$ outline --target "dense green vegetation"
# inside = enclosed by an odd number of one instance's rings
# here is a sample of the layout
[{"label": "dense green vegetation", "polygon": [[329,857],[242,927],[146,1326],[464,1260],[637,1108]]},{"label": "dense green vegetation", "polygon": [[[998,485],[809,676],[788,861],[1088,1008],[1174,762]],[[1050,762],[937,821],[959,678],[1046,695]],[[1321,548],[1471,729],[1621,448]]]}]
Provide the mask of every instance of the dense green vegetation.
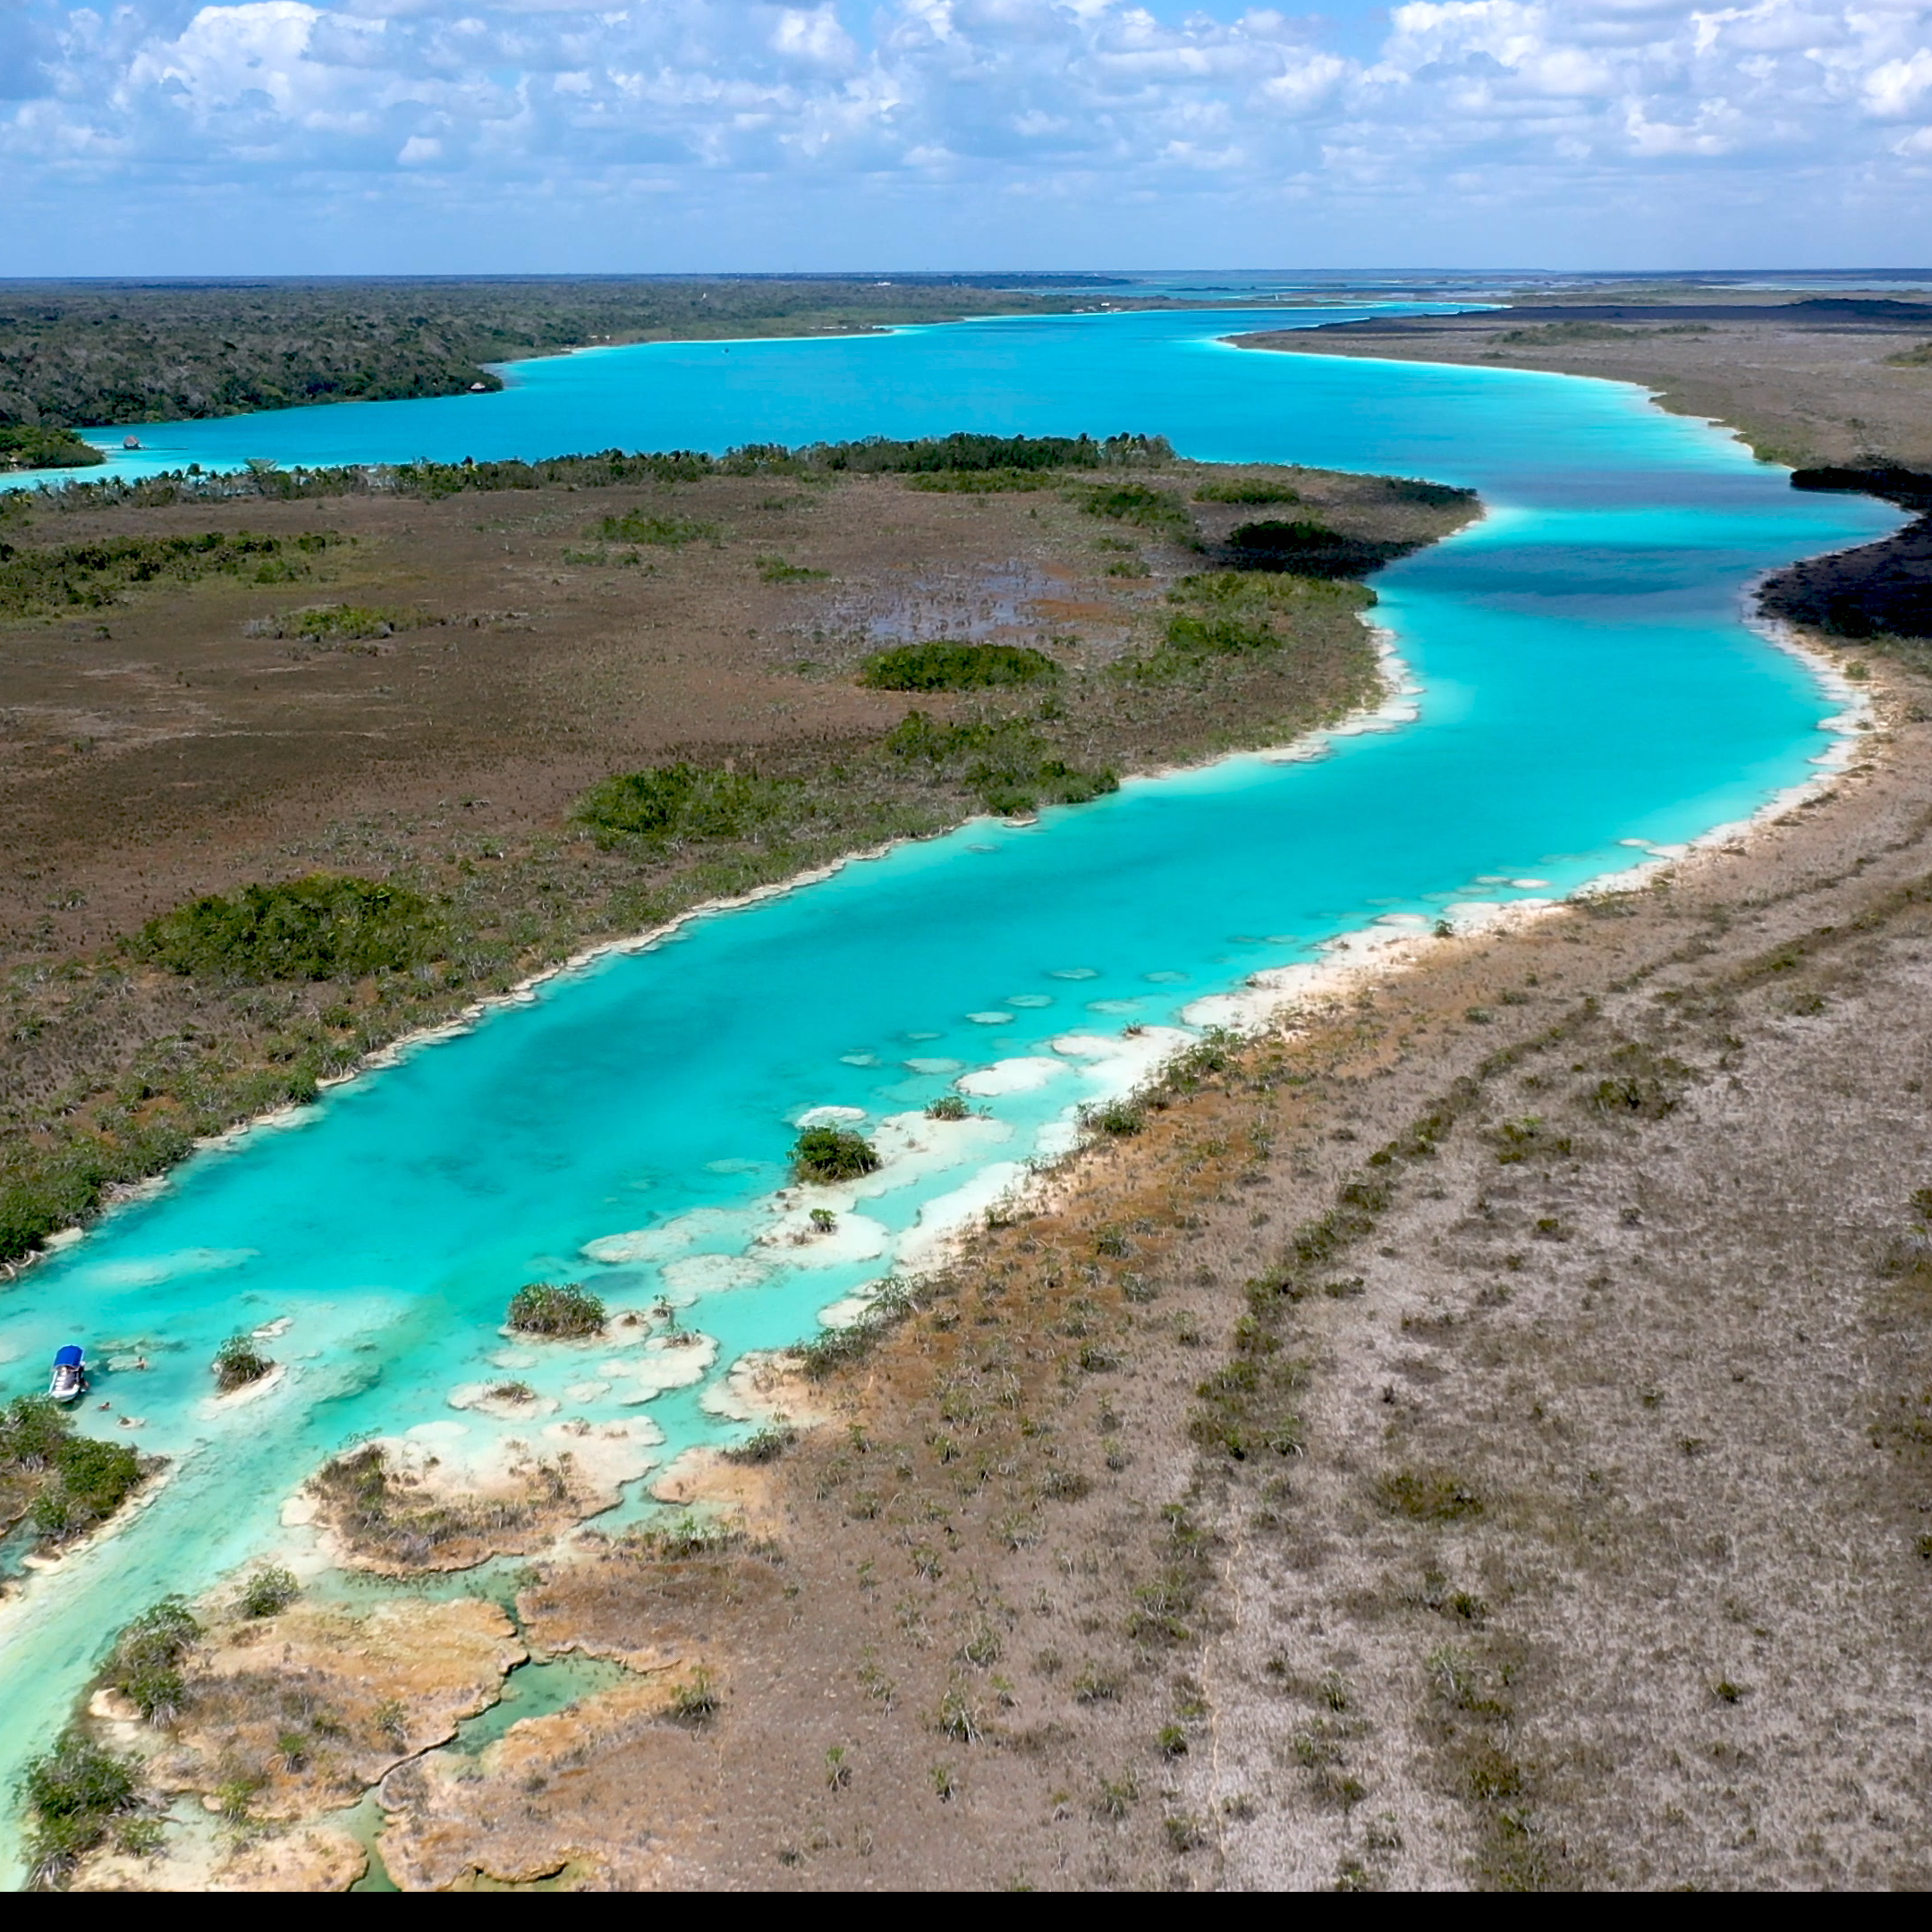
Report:
[{"label": "dense green vegetation", "polygon": [[247,627],[250,634],[272,636],[325,645],[382,638],[415,628],[423,622],[419,614],[396,608],[335,604],[304,607],[279,614],[275,619],[255,621]]},{"label": "dense green vegetation", "polygon": [[910,691],[937,691],[1016,686],[1059,676],[1059,667],[1053,658],[1036,649],[1008,645],[938,640],[893,648],[868,657],[857,682],[875,689]]},{"label": "dense green vegetation", "polygon": [[1299,491],[1287,485],[1258,479],[1209,483],[1196,490],[1194,496],[1196,502],[1257,505],[1300,503],[1302,499]]},{"label": "dense green vegetation", "polygon": [[907,478],[909,487],[924,492],[975,495],[1042,491],[1056,487],[1066,479],[1059,471],[1036,469],[1001,468],[983,470],[959,470],[916,474]]},{"label": "dense green vegetation", "polygon": [[1186,547],[1198,547],[1199,533],[1193,518],[1174,491],[1138,484],[1095,487],[1084,492],[1080,505],[1089,514],[1132,524]]},{"label": "dense green vegetation", "polygon": [[1042,802],[1080,803],[1118,790],[1118,776],[1111,768],[1082,769],[1067,761],[1031,720],[1014,717],[977,718],[949,725],[914,709],[886,738],[886,748],[897,758],[923,762],[936,775],[953,779],[975,793],[986,809],[1006,817],[1036,811]]},{"label": "dense green vegetation", "polygon": [[111,1517],[143,1479],[142,1460],[125,1444],[68,1435],[56,1445],[49,1460],[48,1471],[30,1512],[34,1525],[47,1542],[58,1544],[81,1537]]},{"label": "dense green vegetation", "polygon": [[851,330],[984,313],[1049,312],[1077,305],[1075,298],[1038,292],[1053,276],[1027,276],[1028,293],[1000,287],[1001,277],[924,276],[891,283],[753,277],[310,281],[147,284],[15,283],[0,286],[0,425],[94,425],[208,417],[321,402],[448,395],[503,386],[485,365],[601,342]]},{"label": "dense green vegetation", "polygon": [[719,535],[716,525],[686,518],[652,515],[640,511],[634,511],[603,518],[589,534],[605,541],[678,547],[691,542],[713,538]]},{"label": "dense green vegetation", "polygon": [[1123,662],[1122,674],[1141,682],[1196,682],[1220,660],[1250,658],[1281,650],[1292,641],[1295,623],[1323,613],[1356,612],[1374,606],[1376,594],[1359,584],[1271,572],[1225,571],[1191,574],[1178,580],[1169,593],[1169,602],[1178,607],[1167,620],[1157,648]]},{"label": "dense green vegetation", "polygon": [[28,1855],[34,1886],[49,1890],[62,1885],[80,1857],[101,1843],[115,1821],[133,1812],[139,1804],[135,1763],[97,1745],[77,1730],[69,1730],[53,1749],[30,1761],[20,1788],[30,1821]]},{"label": "dense green vegetation", "polygon": [[127,1445],[75,1435],[69,1415],[47,1397],[21,1397],[0,1411],[0,1534],[28,1515],[43,1541],[55,1545],[83,1535],[114,1514],[148,1472],[139,1456]]},{"label": "dense green vegetation", "polygon": [[605,1326],[607,1312],[602,1300],[576,1284],[532,1283],[521,1286],[513,1297],[506,1316],[507,1326],[519,1332],[548,1336],[580,1337],[599,1334]]},{"label": "dense green vegetation", "polygon": [[606,779],[585,794],[576,817],[607,842],[628,836],[659,842],[702,839],[752,838],[792,809],[810,807],[798,781],[772,779],[681,762]]},{"label": "dense green vegetation", "polygon": [[47,1396],[16,1398],[0,1415],[0,1469],[34,1473],[47,1468],[70,1432],[71,1425],[65,1412]]},{"label": "dense green vegetation", "polygon": [[831,573],[824,569],[794,564],[781,556],[773,555],[758,558],[757,565],[760,580],[768,583],[791,583],[826,580]]},{"label": "dense green vegetation", "polygon": [[184,583],[223,573],[261,585],[293,581],[311,574],[310,556],[343,541],[330,532],[306,533],[294,538],[211,531],[191,537],[114,538],[86,543],[24,549],[0,541],[0,616],[22,616],[74,608],[102,608],[114,604],[128,588],[154,581]]},{"label": "dense green vegetation", "polygon": [[129,945],[131,954],[181,972],[224,976],[252,981],[356,976],[403,970],[435,955],[441,930],[428,901],[403,886],[352,877],[319,873],[274,885],[250,885],[233,896],[207,895],[148,921]]},{"label": "dense green vegetation", "polygon": [[856,1131],[822,1124],[802,1130],[792,1149],[792,1163],[794,1177],[801,1182],[826,1184],[857,1179],[879,1168],[882,1159],[868,1139]]},{"label": "dense green vegetation", "polygon": [[182,1665],[190,1647],[200,1632],[200,1625],[179,1597],[166,1597],[123,1628],[106,1669],[106,1681],[133,1704],[145,1720],[160,1727],[177,1719],[186,1696]]},{"label": "dense green vegetation", "polygon": [[971,487],[975,477],[997,488],[1016,476],[1046,488],[1063,481],[1062,470],[1132,468],[1171,462],[1174,454],[1164,438],[1122,435],[1103,439],[962,436],[902,441],[881,438],[812,445],[745,445],[719,456],[691,451],[626,453],[619,450],[544,459],[283,469],[261,460],[234,472],[206,473],[199,466],[140,479],[79,480],[41,489],[34,501],[68,511],[244,500],[306,500],[361,495],[395,495],[436,500],[454,495],[694,482],[714,476],[789,477],[809,481],[845,472],[905,475],[919,487]]},{"label": "dense green vegetation", "polygon": [[105,463],[107,459],[102,452],[67,428],[43,425],[0,426],[0,470],[93,466]]},{"label": "dense green vegetation", "polygon": [[1311,519],[1287,521],[1270,520],[1242,524],[1231,532],[1225,547],[1226,560],[1243,570],[1290,572],[1301,576],[1336,579],[1359,579],[1419,547],[1416,542],[1373,539],[1346,535]]},{"label": "dense green vegetation", "polygon": [[219,1388],[225,1394],[265,1377],[275,1366],[273,1360],[258,1351],[250,1335],[238,1333],[225,1339],[218,1347],[211,1365]]},{"label": "dense green vegetation", "polygon": [[277,1615],[301,1595],[301,1586],[292,1572],[282,1566],[266,1565],[253,1572],[244,1584],[238,1604],[243,1614],[252,1620]]},{"label": "dense green vegetation", "polygon": [[1004,436],[963,432],[908,441],[873,437],[848,443],[810,445],[798,453],[814,467],[833,470],[943,476],[1140,467],[1173,462],[1175,454],[1166,437],[1124,434],[1106,437]]}]

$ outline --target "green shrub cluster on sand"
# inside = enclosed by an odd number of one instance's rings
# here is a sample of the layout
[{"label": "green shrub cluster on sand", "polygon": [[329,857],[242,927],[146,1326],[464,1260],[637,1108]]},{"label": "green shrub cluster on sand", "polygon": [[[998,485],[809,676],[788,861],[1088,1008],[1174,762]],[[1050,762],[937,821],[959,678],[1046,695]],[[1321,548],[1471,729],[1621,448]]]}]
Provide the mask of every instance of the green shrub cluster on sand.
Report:
[{"label": "green shrub cluster on sand", "polygon": [[1209,482],[1194,492],[1196,502],[1255,505],[1299,503],[1302,500],[1300,492],[1288,485],[1258,479]]},{"label": "green shrub cluster on sand", "polygon": [[1123,434],[1097,439],[1089,436],[1029,437],[958,432],[945,436],[902,441],[877,436],[848,443],[809,445],[798,453],[799,460],[810,466],[833,470],[924,474],[1107,469],[1165,464],[1175,459],[1172,446],[1165,437]]},{"label": "green shrub cluster on sand", "polygon": [[521,1286],[512,1298],[506,1316],[507,1326],[521,1333],[556,1337],[584,1337],[602,1332],[607,1314],[603,1301],[577,1284],[532,1283]]},{"label": "green shrub cluster on sand", "polygon": [[857,1179],[879,1168],[882,1159],[865,1136],[850,1130],[821,1125],[803,1130],[794,1146],[792,1157],[792,1174],[798,1181],[823,1184]]},{"label": "green shrub cluster on sand", "polygon": [[69,1730],[52,1750],[30,1760],[22,1776],[20,1789],[30,1820],[28,1852],[32,1884],[36,1889],[57,1889],[64,1883],[81,1856],[103,1842],[117,1819],[126,1818],[140,1807],[135,1761],[103,1749],[77,1730]]},{"label": "green shrub cluster on sand", "polygon": [[403,970],[436,956],[443,937],[440,923],[425,898],[406,887],[349,876],[317,874],[275,885],[250,885],[233,896],[208,895],[149,921],[129,945],[133,955],[180,971],[257,981],[354,977]]},{"label": "green shrub cluster on sand", "polygon": [[106,462],[106,454],[69,429],[50,425],[0,425],[0,470],[29,470],[94,466]]},{"label": "green shrub cluster on sand", "polygon": [[1018,686],[1059,676],[1061,669],[1052,657],[1037,649],[1004,644],[936,640],[894,648],[868,657],[857,682],[874,689],[910,691],[937,691]]},{"label": "green shrub cluster on sand", "polygon": [[979,470],[961,470],[914,474],[908,478],[908,487],[922,492],[973,495],[1042,491],[1054,488],[1065,480],[1059,472],[1017,468]]},{"label": "green shrub cluster on sand", "polygon": [[210,1366],[222,1393],[231,1393],[263,1378],[274,1368],[275,1363],[257,1348],[251,1337],[246,1334],[237,1333],[223,1342],[217,1350]]},{"label": "green shrub cluster on sand", "polygon": [[787,583],[822,580],[828,579],[831,573],[824,569],[795,564],[782,557],[774,555],[758,557],[757,565],[760,580],[768,583]]},{"label": "green shrub cluster on sand", "polygon": [[278,1614],[294,1602],[301,1593],[301,1587],[293,1573],[284,1566],[266,1565],[253,1572],[245,1583],[239,1601],[243,1615],[252,1619],[262,1619]]},{"label": "green shrub cluster on sand", "polygon": [[922,711],[913,710],[886,737],[886,747],[898,758],[923,760],[972,789],[987,809],[1007,817],[1034,811],[1044,802],[1080,803],[1118,790],[1118,776],[1112,769],[1082,770],[1060,757],[1033,723],[1022,718],[989,718],[949,724],[938,723]]},{"label": "green shrub cluster on sand", "polygon": [[127,1445],[71,1435],[64,1437],[52,1453],[47,1477],[33,1504],[32,1522],[46,1542],[58,1544],[81,1537],[110,1518],[140,1484],[145,1473],[140,1457]]},{"label": "green shrub cluster on sand", "polygon": [[682,762],[608,778],[591,789],[579,804],[576,818],[605,838],[632,836],[656,841],[748,838],[806,804],[800,782],[740,774]]},{"label": "green shrub cluster on sand", "polygon": [[1133,436],[1028,438],[960,435],[907,442],[883,438],[813,445],[744,445],[719,457],[696,451],[626,453],[616,449],[539,460],[281,468],[267,462],[216,476],[197,466],[146,479],[79,480],[41,493],[36,500],[56,508],[80,511],[127,505],[158,507],[186,502],[310,499],[354,495],[398,495],[435,500],[457,494],[692,482],[713,476],[782,476],[809,479],[845,472],[929,478],[942,489],[971,474],[997,479],[1036,474],[1046,487],[1062,480],[1055,472],[1158,466],[1174,460],[1172,448],[1163,437]]},{"label": "green shrub cluster on sand", "polygon": [[[1419,479],[1391,477],[1378,479],[1382,493],[1388,501],[1441,509],[1476,504],[1479,493],[1467,487],[1440,484]],[[1659,333],[1681,333],[1675,329]]]},{"label": "green shrub cluster on sand", "polygon": [[292,581],[311,574],[310,556],[343,541],[331,532],[313,532],[289,538],[243,533],[207,532],[193,536],[106,538],[93,542],[23,549],[0,543],[0,617],[29,616],[64,609],[108,607],[131,586],[153,582],[187,583],[212,575],[233,575],[260,585]]},{"label": "green shrub cluster on sand", "polygon": [[47,1397],[19,1397],[0,1411],[0,1536],[27,1517],[44,1543],[58,1545],[82,1536],[112,1516],[157,1463],[146,1463],[127,1445],[75,1435],[69,1415]]},{"label": "green shrub cluster on sand", "polygon": [[182,1665],[191,1644],[200,1633],[201,1626],[178,1597],[166,1597],[126,1625],[117,1639],[106,1671],[106,1681],[134,1705],[145,1720],[157,1726],[168,1725],[179,1716],[187,1693]]},{"label": "green shrub cluster on sand", "polygon": [[1194,520],[1174,491],[1138,484],[1121,484],[1090,487],[1080,494],[1080,507],[1089,514],[1135,525],[1185,547],[1199,547],[1199,533]]},{"label": "green shrub cluster on sand", "polygon": [[692,542],[715,538],[720,534],[716,524],[682,517],[653,515],[636,510],[602,518],[588,534],[603,541],[648,545],[675,548]]},{"label": "green shrub cluster on sand", "polygon": [[1294,620],[1321,614],[1358,611],[1374,606],[1375,593],[1358,584],[1278,573],[1225,572],[1199,572],[1179,580],[1169,592],[1169,602],[1180,607],[1168,618],[1158,648],[1123,663],[1122,674],[1142,682],[1198,680],[1220,661],[1251,658],[1284,648],[1292,640]]},{"label": "green shrub cluster on sand", "polygon": [[272,619],[253,621],[248,627],[250,633],[326,644],[385,637],[419,626],[424,621],[420,614],[398,608],[336,604],[309,606],[281,613]]}]

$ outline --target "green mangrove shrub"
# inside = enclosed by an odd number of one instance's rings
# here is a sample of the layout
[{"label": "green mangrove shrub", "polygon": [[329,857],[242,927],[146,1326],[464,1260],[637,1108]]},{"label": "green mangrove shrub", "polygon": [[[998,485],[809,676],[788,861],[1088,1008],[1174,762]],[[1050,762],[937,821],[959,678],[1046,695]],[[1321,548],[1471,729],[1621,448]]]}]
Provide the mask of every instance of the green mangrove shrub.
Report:
[{"label": "green mangrove shrub", "polygon": [[575,816],[608,845],[629,836],[664,843],[677,840],[738,840],[750,837],[806,805],[802,784],[679,762],[608,778],[590,789],[579,802]]},{"label": "green mangrove shrub", "polygon": [[603,1301],[577,1284],[531,1283],[521,1286],[512,1298],[507,1313],[507,1326],[517,1332],[555,1337],[583,1337],[602,1332],[607,1313]]},{"label": "green mangrove shrub", "polygon": [[202,1628],[180,1597],[168,1596],[125,1625],[118,1637],[106,1674],[111,1686],[131,1700],[146,1721],[159,1727],[172,1724],[180,1715],[186,1693],[182,1665],[189,1648]]},{"label": "green mangrove shrub", "polygon": [[792,1151],[792,1168],[794,1178],[804,1182],[827,1184],[856,1179],[877,1170],[883,1163],[871,1141],[854,1131],[821,1124],[802,1130]]},{"label": "green mangrove shrub", "polygon": [[421,614],[394,607],[335,604],[303,607],[277,614],[275,617],[250,622],[249,634],[324,644],[377,639],[421,626],[425,621]]},{"label": "green mangrove shrub", "polygon": [[85,467],[106,463],[106,455],[67,428],[41,424],[13,424],[0,426],[0,470]]},{"label": "green mangrove shrub", "polygon": [[1175,493],[1141,484],[1120,484],[1089,487],[1080,494],[1080,506],[1086,513],[1138,526],[1187,547],[1196,547],[1199,537],[1193,519]]},{"label": "green mangrove shrub", "polygon": [[72,1422],[65,1411],[47,1396],[18,1397],[0,1412],[0,1476],[36,1475],[48,1468],[71,1434]]},{"label": "green mangrove shrub", "polygon": [[1035,811],[1042,802],[1080,803],[1118,789],[1118,776],[1110,769],[1085,770],[1067,763],[1030,721],[1015,718],[975,720],[945,725],[915,708],[885,737],[886,747],[896,757],[922,759],[973,790],[988,810],[1006,816]]},{"label": "green mangrove shrub", "polygon": [[233,1392],[264,1378],[276,1365],[258,1349],[249,1334],[239,1332],[227,1337],[216,1350],[210,1368],[223,1394]]},{"label": "green mangrove shrub", "polygon": [[894,648],[868,657],[857,682],[872,689],[910,691],[936,691],[1018,686],[1059,676],[1060,667],[1052,657],[1034,648],[1004,644],[936,640]]},{"label": "green mangrove shrub", "polygon": [[28,1855],[32,1884],[36,1889],[60,1889],[81,1857],[101,1843],[115,1821],[133,1812],[139,1805],[135,1763],[93,1742],[76,1728],[68,1730],[52,1750],[31,1759],[21,1776],[21,1792],[30,1820]]},{"label": "green mangrove shrub", "polygon": [[623,542],[676,548],[692,542],[717,538],[719,531],[716,524],[682,517],[652,516],[639,510],[603,518],[586,534],[607,542]]},{"label": "green mangrove shrub", "polygon": [[1230,533],[1225,548],[1226,560],[1242,570],[1292,572],[1302,576],[1339,580],[1357,580],[1419,547],[1416,541],[1382,540],[1352,537],[1309,519],[1288,521],[1268,520],[1241,524]]},{"label": "green mangrove shrub", "polygon": [[253,1572],[245,1582],[240,1599],[240,1606],[244,1615],[252,1619],[266,1618],[278,1614],[294,1602],[300,1594],[300,1586],[292,1572],[282,1566],[265,1565]]},{"label": "green mangrove shrub", "polygon": [[827,580],[831,573],[824,569],[795,564],[781,556],[760,556],[756,562],[760,580],[768,583],[789,583]]},{"label": "green mangrove shrub", "polygon": [[119,602],[124,591],[150,582],[187,583],[212,575],[227,575],[260,584],[294,581],[311,574],[310,555],[343,541],[331,532],[315,532],[294,538],[212,531],[191,536],[106,538],[85,543],[26,548],[0,546],[0,617],[26,616],[63,609],[104,609]]},{"label": "green mangrove shrub", "polygon": [[1250,505],[1298,504],[1302,500],[1300,492],[1286,484],[1261,479],[1243,479],[1207,483],[1194,493],[1196,502]]},{"label": "green mangrove shrub", "polygon": [[275,885],[250,885],[233,896],[206,895],[149,921],[128,945],[131,954],[181,972],[252,981],[346,978],[402,970],[439,955],[445,938],[441,922],[426,899],[404,886],[351,876],[318,873]]},{"label": "green mangrove shrub", "polygon": [[127,1445],[69,1435],[57,1445],[49,1460],[48,1475],[34,1502],[31,1513],[34,1525],[47,1542],[57,1544],[80,1538],[112,1516],[143,1479],[142,1460]]},{"label": "green mangrove shrub", "polygon": [[985,494],[1039,491],[1052,487],[1063,479],[1053,470],[1008,468],[979,470],[959,470],[917,474],[908,478],[908,487],[930,493]]}]

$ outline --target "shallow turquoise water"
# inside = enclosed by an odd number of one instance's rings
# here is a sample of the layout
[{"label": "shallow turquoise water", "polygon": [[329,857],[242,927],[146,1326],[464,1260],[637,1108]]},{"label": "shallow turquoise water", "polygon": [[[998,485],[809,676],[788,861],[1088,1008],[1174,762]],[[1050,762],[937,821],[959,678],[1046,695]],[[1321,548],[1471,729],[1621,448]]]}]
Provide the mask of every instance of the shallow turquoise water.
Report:
[{"label": "shallow turquoise water", "polygon": [[[639,1348],[504,1352],[496,1324],[519,1282],[570,1275],[639,1306],[667,1292],[730,1361],[809,1331],[819,1309],[883,1273],[921,1214],[987,1167],[1059,1145],[1068,1108],[1129,1076],[1120,1030],[1172,1025],[1189,1004],[1379,918],[1526,894],[1555,895],[1631,861],[1623,839],[1670,843],[1742,817],[1813,771],[1831,702],[1799,660],[1767,648],[1739,623],[1740,595],[1754,572],[1892,528],[1894,513],[1863,501],[1799,496],[1725,436],[1655,411],[1634,391],[1556,377],[1253,354],[1212,339],[1251,318],[1196,315],[1004,320],[858,340],[655,346],[530,363],[503,395],[311,411],[144,430],[163,462],[389,460],[939,431],[1165,431],[1191,457],[1272,459],[1423,475],[1478,487],[1495,513],[1482,526],[1385,574],[1381,612],[1423,687],[1418,723],[1339,741],[1319,763],[1233,759],[1015,829],[979,823],[743,911],[697,919],[655,950],[605,959],[298,1115],[206,1154],[0,1298],[0,1390],[32,1389],[60,1342],[141,1344],[153,1368],[102,1377],[97,1394],[147,1422],[137,1441],[177,1459],[173,1478],[136,1521],[0,1610],[0,1783],[55,1727],[109,1632],[164,1589],[196,1590],[278,1541],[300,1556],[302,1533],[277,1529],[281,1505],[319,1460],[357,1436],[427,1428],[426,1445],[453,1457],[519,1434],[551,1451],[608,1439],[538,1436],[579,1417],[598,1430],[647,1418],[667,1438],[657,1457],[727,1428],[689,1386],[640,1402]],[[760,1243],[798,1114],[826,1104],[861,1110],[874,1126],[1000,1062],[989,1123],[938,1138],[845,1208],[835,1244]],[[210,1352],[233,1328],[279,1320],[286,1380],[253,1403],[218,1411],[207,1402]],[[496,1422],[448,1405],[452,1390],[509,1372],[561,1404],[531,1423]]]}]

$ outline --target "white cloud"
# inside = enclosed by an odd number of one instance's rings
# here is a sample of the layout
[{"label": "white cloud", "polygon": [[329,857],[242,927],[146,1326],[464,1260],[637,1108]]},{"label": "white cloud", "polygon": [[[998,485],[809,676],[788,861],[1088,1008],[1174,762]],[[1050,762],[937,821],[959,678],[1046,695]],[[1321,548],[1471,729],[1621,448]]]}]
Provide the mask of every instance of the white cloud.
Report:
[{"label": "white cloud", "polygon": [[1932,119],[1932,0],[1771,0],[1716,8],[1678,0],[1404,0],[1375,48],[1348,53],[1316,21],[1260,6],[1231,19],[1162,13],[1128,0],[883,0],[877,10],[748,0],[131,0],[88,7],[65,0],[0,0],[0,137],[11,177],[46,197],[89,190],[284,180],[322,199],[428,192],[459,169],[465,198],[493,183],[504,193],[588,198],[643,183],[656,206],[680,185],[694,203],[786,175],[890,199],[946,183],[1028,189],[1070,204],[1225,194],[1233,235],[1245,211],[1295,201],[1332,207],[1355,230],[1371,206],[1394,234],[1417,208],[1460,193],[1495,208],[1541,208],[1555,225],[1581,199],[1682,211],[1684,172],[1703,170],[1714,195],[1761,197],[1767,245],[1779,218],[1777,181],[1799,170],[1817,207],[1835,193],[1904,211],[1903,253],[1932,237],[1921,192]]}]

